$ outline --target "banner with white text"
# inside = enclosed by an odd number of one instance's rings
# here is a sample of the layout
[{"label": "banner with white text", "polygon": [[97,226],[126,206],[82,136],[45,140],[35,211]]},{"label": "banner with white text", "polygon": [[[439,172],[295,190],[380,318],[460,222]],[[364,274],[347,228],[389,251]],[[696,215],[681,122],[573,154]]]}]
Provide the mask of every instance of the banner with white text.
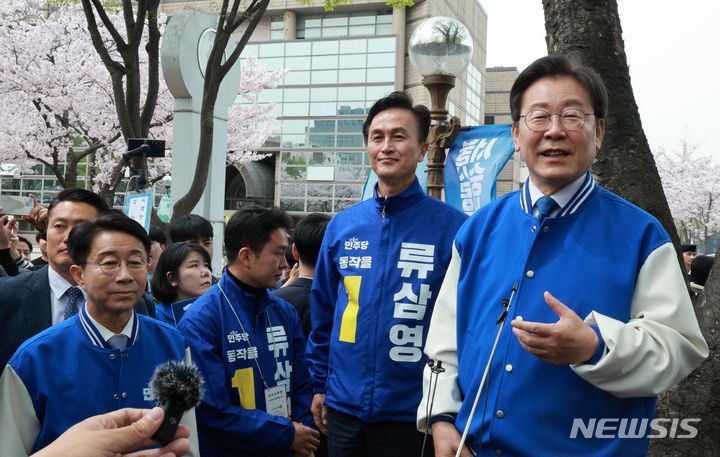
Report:
[{"label": "banner with white text", "polygon": [[510,124],[495,124],[478,126],[462,129],[454,139],[449,151],[444,171],[445,202],[471,215],[481,207],[496,198],[496,178],[512,155],[514,151]]}]

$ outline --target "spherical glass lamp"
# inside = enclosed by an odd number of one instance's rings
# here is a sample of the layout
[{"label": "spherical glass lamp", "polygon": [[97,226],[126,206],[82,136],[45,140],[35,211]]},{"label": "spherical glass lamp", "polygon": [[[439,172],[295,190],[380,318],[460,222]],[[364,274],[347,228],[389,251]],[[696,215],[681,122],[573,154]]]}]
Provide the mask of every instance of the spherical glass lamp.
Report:
[{"label": "spherical glass lamp", "polygon": [[410,39],[408,50],[410,60],[413,66],[419,71],[422,76],[441,75],[456,76],[465,70],[472,57],[473,51],[473,44],[469,31],[460,21],[447,17],[435,17],[423,21],[413,33]]}]

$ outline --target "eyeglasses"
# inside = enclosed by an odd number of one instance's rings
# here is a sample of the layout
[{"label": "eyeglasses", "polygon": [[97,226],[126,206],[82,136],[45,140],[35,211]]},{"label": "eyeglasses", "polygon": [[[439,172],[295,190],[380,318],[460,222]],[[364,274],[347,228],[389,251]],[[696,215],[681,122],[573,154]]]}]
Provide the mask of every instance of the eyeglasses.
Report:
[{"label": "eyeglasses", "polygon": [[579,109],[569,108],[559,113],[550,113],[544,110],[534,110],[520,116],[524,118],[526,126],[531,130],[537,132],[544,132],[549,128],[553,116],[559,116],[561,125],[565,130],[572,131],[581,129],[586,121],[586,117],[596,113],[586,113]]},{"label": "eyeglasses", "polygon": [[[114,275],[119,272],[123,261],[117,260],[112,260],[108,259],[101,262],[84,262],[87,264],[94,264],[98,265],[102,272],[108,275]],[[129,260],[124,262],[128,270],[131,274],[147,271],[147,261],[135,260]]]}]

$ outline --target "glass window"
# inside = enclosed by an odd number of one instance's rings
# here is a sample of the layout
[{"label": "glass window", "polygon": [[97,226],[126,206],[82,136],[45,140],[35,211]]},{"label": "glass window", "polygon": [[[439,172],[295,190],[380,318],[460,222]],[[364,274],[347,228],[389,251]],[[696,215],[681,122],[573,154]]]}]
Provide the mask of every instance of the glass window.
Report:
[{"label": "glass window", "polygon": [[332,199],[308,199],[307,204],[307,212],[332,212]]},{"label": "glass window", "polygon": [[335,120],[316,120],[310,122],[314,122],[310,129],[311,134],[312,133],[331,132],[335,133]]},{"label": "glass window", "polygon": [[311,152],[308,157],[309,161],[309,165],[332,165],[335,160],[335,154],[331,152]]},{"label": "glass window", "polygon": [[283,151],[281,157],[281,161],[283,165],[287,164],[292,165],[305,165],[307,158],[307,153],[303,152],[293,151]]},{"label": "glass window", "polygon": [[292,199],[288,198],[286,199],[281,199],[280,208],[285,211],[304,211],[304,203],[305,203],[304,199]]},{"label": "glass window", "polygon": [[343,15],[341,16],[335,16],[325,17],[322,22],[322,26],[327,27],[344,26],[348,25],[348,16]]},{"label": "glass window", "polygon": [[312,88],[310,98],[311,101],[335,101],[337,98],[337,87],[331,87],[327,88],[323,87],[324,88]]},{"label": "glass window", "polygon": [[322,21],[321,16],[314,15],[312,16],[307,16],[301,19],[300,23],[301,22],[305,28],[315,27],[317,28],[321,27],[322,23]]},{"label": "glass window", "polygon": [[286,74],[283,81],[285,85],[304,85],[310,83],[310,71],[291,71]]},{"label": "glass window", "polygon": [[363,165],[363,160],[366,154],[357,152],[338,152],[337,155],[339,164],[348,165]]},{"label": "glass window", "polygon": [[361,135],[338,135],[337,140],[337,146],[342,148],[353,147],[363,147],[363,139]]},{"label": "glass window", "polygon": [[309,97],[309,88],[285,88],[284,91],[284,102],[303,102],[308,101]]},{"label": "glass window", "polygon": [[395,37],[385,37],[383,38],[376,38],[368,39],[368,52],[372,53],[379,52],[395,52]]},{"label": "glass window", "polygon": [[347,36],[348,32],[347,27],[332,27],[330,28],[323,28],[322,31],[322,36],[325,37],[338,37]]},{"label": "glass window", "polygon": [[339,47],[339,42],[335,40],[330,41],[317,41],[313,42],[313,55],[320,55],[337,54]]},{"label": "glass window", "polygon": [[272,16],[271,17],[271,30],[280,29],[284,28],[283,27],[283,16],[281,15],[274,15]]},{"label": "glass window", "polygon": [[341,181],[359,181],[365,178],[365,173],[363,167],[351,166],[335,166],[335,174],[336,180]]},{"label": "glass window", "polygon": [[259,46],[259,57],[274,57],[283,56],[285,52],[285,43],[264,43]]},{"label": "glass window", "polygon": [[377,24],[391,24],[392,22],[392,11],[388,12],[390,13],[382,14],[378,14],[376,20]]},{"label": "glass window", "polygon": [[283,116],[308,116],[308,107],[309,109],[308,103],[285,103],[282,105],[283,111]]},{"label": "glass window", "polygon": [[336,84],[338,81],[338,74],[337,70],[320,70],[318,71],[312,71],[311,76],[311,80],[312,84]]},{"label": "glass window", "polygon": [[303,166],[289,166],[283,165],[281,168],[281,179],[305,180],[307,177],[307,167]]},{"label": "glass window", "polygon": [[280,191],[281,197],[305,197],[306,187],[305,183],[290,183],[292,184],[280,183]]},{"label": "glass window", "polygon": [[328,135],[317,135],[311,134],[309,137],[309,147],[324,147],[331,148],[335,146],[335,137]]},{"label": "glass window", "polygon": [[338,88],[338,100],[344,101],[349,100],[365,100],[365,86],[342,86]]},{"label": "glass window", "polygon": [[375,25],[354,25],[349,27],[348,34],[350,36],[366,36],[375,34]]},{"label": "glass window", "polygon": [[321,37],[321,29],[319,28],[311,28],[309,29],[305,29],[301,37],[301,35],[299,31],[298,32],[298,38],[317,38]]},{"label": "glass window", "polygon": [[249,55],[258,56],[258,45],[254,44],[246,44],[241,54],[242,57],[246,57]]},{"label": "glass window", "polygon": [[395,67],[395,52],[387,53],[369,54],[368,59],[367,65],[369,68],[388,67]]},{"label": "glass window", "polygon": [[378,24],[376,28],[376,35],[388,35],[393,34],[392,28],[392,24]]},{"label": "glass window", "polygon": [[50,180],[46,179],[44,180],[43,181],[44,189],[51,190],[62,190],[62,187],[57,180],[53,179]]},{"label": "glass window", "polygon": [[344,84],[349,83],[364,83],[365,81],[366,73],[365,69],[342,69],[339,73],[339,78]]},{"label": "glass window", "polygon": [[351,206],[359,202],[359,200],[351,200],[341,199],[343,200],[338,199],[340,200],[335,200],[335,205],[334,210],[335,212],[339,212],[350,207]]},{"label": "glass window", "polygon": [[43,189],[42,188],[42,180],[36,179],[23,179],[22,182],[23,190],[30,190],[34,191]]},{"label": "glass window", "polygon": [[20,179],[4,178],[0,181],[3,191],[10,190],[20,190]]},{"label": "glass window", "polygon": [[308,184],[307,193],[308,197],[333,197],[333,184]]},{"label": "glass window", "polygon": [[262,65],[268,69],[280,69],[284,68],[284,58],[280,57],[274,57],[270,58],[262,58],[258,60]]},{"label": "glass window", "polygon": [[339,106],[338,113],[340,115],[346,116],[347,115],[365,115],[366,113],[364,106],[367,102],[356,102],[354,103],[344,103]]},{"label": "glass window", "polygon": [[315,102],[310,104],[310,116],[333,116],[337,114],[336,102]]},{"label": "glass window", "polygon": [[308,126],[308,120],[282,120],[281,123],[282,132],[285,134],[303,134],[307,132]]},{"label": "glass window", "polygon": [[[282,102],[282,89],[263,89],[258,96],[258,101],[262,103],[273,102]],[[244,100],[244,98],[241,99]]]},{"label": "glass window", "polygon": [[379,82],[394,81],[395,73],[395,68],[381,68],[377,69],[367,69],[367,83]]},{"label": "glass window", "polygon": [[338,66],[338,55],[325,55],[321,56],[312,56],[312,69],[316,70],[319,69],[336,69]]},{"label": "glass window", "polygon": [[367,40],[363,39],[353,39],[351,40],[344,40],[340,41],[340,55],[348,54],[367,53]]},{"label": "glass window", "polygon": [[388,94],[394,90],[394,86],[390,85],[383,85],[381,86],[371,86],[367,87],[367,94],[366,99],[373,102],[378,99]]},{"label": "glass window", "polygon": [[286,42],[286,47],[285,56],[295,56],[310,55],[311,51],[312,43],[308,42]]},{"label": "glass window", "polygon": [[335,198],[348,198],[359,199],[361,196],[363,186],[361,185],[342,184],[342,185],[339,184],[335,186]]},{"label": "glass window", "polygon": [[349,20],[349,25],[375,24],[376,19],[376,15],[373,13],[366,13],[359,13],[351,14]]},{"label": "glass window", "polygon": [[281,30],[271,30],[270,33],[270,39],[273,40],[282,40],[284,37],[283,31]]},{"label": "glass window", "polygon": [[286,57],[285,62],[285,66],[289,71],[298,70],[310,70],[310,61],[311,63],[310,57],[305,56],[303,57]]},{"label": "glass window", "polygon": [[338,132],[346,132],[361,133],[364,119],[339,119],[338,122]]},{"label": "glass window", "polygon": [[339,69],[360,68],[365,68],[366,64],[366,54],[358,54],[352,55],[340,55],[339,62]]},{"label": "glass window", "polygon": [[282,134],[280,143],[282,147],[290,148],[293,147],[304,147],[306,144],[306,137],[304,133],[299,134]]}]

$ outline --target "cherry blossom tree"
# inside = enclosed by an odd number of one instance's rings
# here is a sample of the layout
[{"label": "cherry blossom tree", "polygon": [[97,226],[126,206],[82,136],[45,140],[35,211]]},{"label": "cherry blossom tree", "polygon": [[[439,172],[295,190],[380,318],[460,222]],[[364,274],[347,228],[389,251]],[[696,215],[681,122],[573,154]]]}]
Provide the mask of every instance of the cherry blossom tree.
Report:
[{"label": "cherry blossom tree", "polygon": [[720,166],[713,163],[709,157],[701,157],[696,154],[696,146],[687,140],[682,140],[677,148],[670,151],[663,149],[657,154],[656,161],[665,194],[682,242],[687,243],[695,243],[703,245],[705,252],[708,252],[708,237],[714,233],[720,231],[720,182],[718,178],[720,174]]},{"label": "cherry blossom tree", "polygon": [[[124,175],[124,163],[120,157],[126,150],[126,138],[133,136],[166,139],[171,151],[172,113],[173,100],[159,72],[157,97],[147,133],[124,129],[118,113],[112,78],[95,49],[87,30],[86,18],[79,6],[71,4],[51,11],[37,9],[23,0],[12,0],[0,5],[0,13],[5,20],[0,26],[0,104],[5,112],[0,127],[0,162],[17,164],[22,172],[26,172],[41,162],[51,169],[63,187],[76,186],[78,164],[86,157],[92,158],[93,188],[106,196],[111,196]],[[262,158],[256,151],[273,131],[273,105],[257,103],[258,95],[265,87],[274,87],[284,74],[283,70],[267,71],[255,58],[248,58],[243,66],[239,93],[243,103],[235,103],[229,112],[228,163],[238,164]],[[139,99],[146,99],[150,82],[148,56],[141,53],[139,61]],[[149,171],[152,179],[159,179],[170,170],[170,158],[153,160]],[[103,28],[98,28],[110,56],[115,55],[114,41]],[[124,23],[118,14],[107,13],[107,20],[119,24]]]}]

